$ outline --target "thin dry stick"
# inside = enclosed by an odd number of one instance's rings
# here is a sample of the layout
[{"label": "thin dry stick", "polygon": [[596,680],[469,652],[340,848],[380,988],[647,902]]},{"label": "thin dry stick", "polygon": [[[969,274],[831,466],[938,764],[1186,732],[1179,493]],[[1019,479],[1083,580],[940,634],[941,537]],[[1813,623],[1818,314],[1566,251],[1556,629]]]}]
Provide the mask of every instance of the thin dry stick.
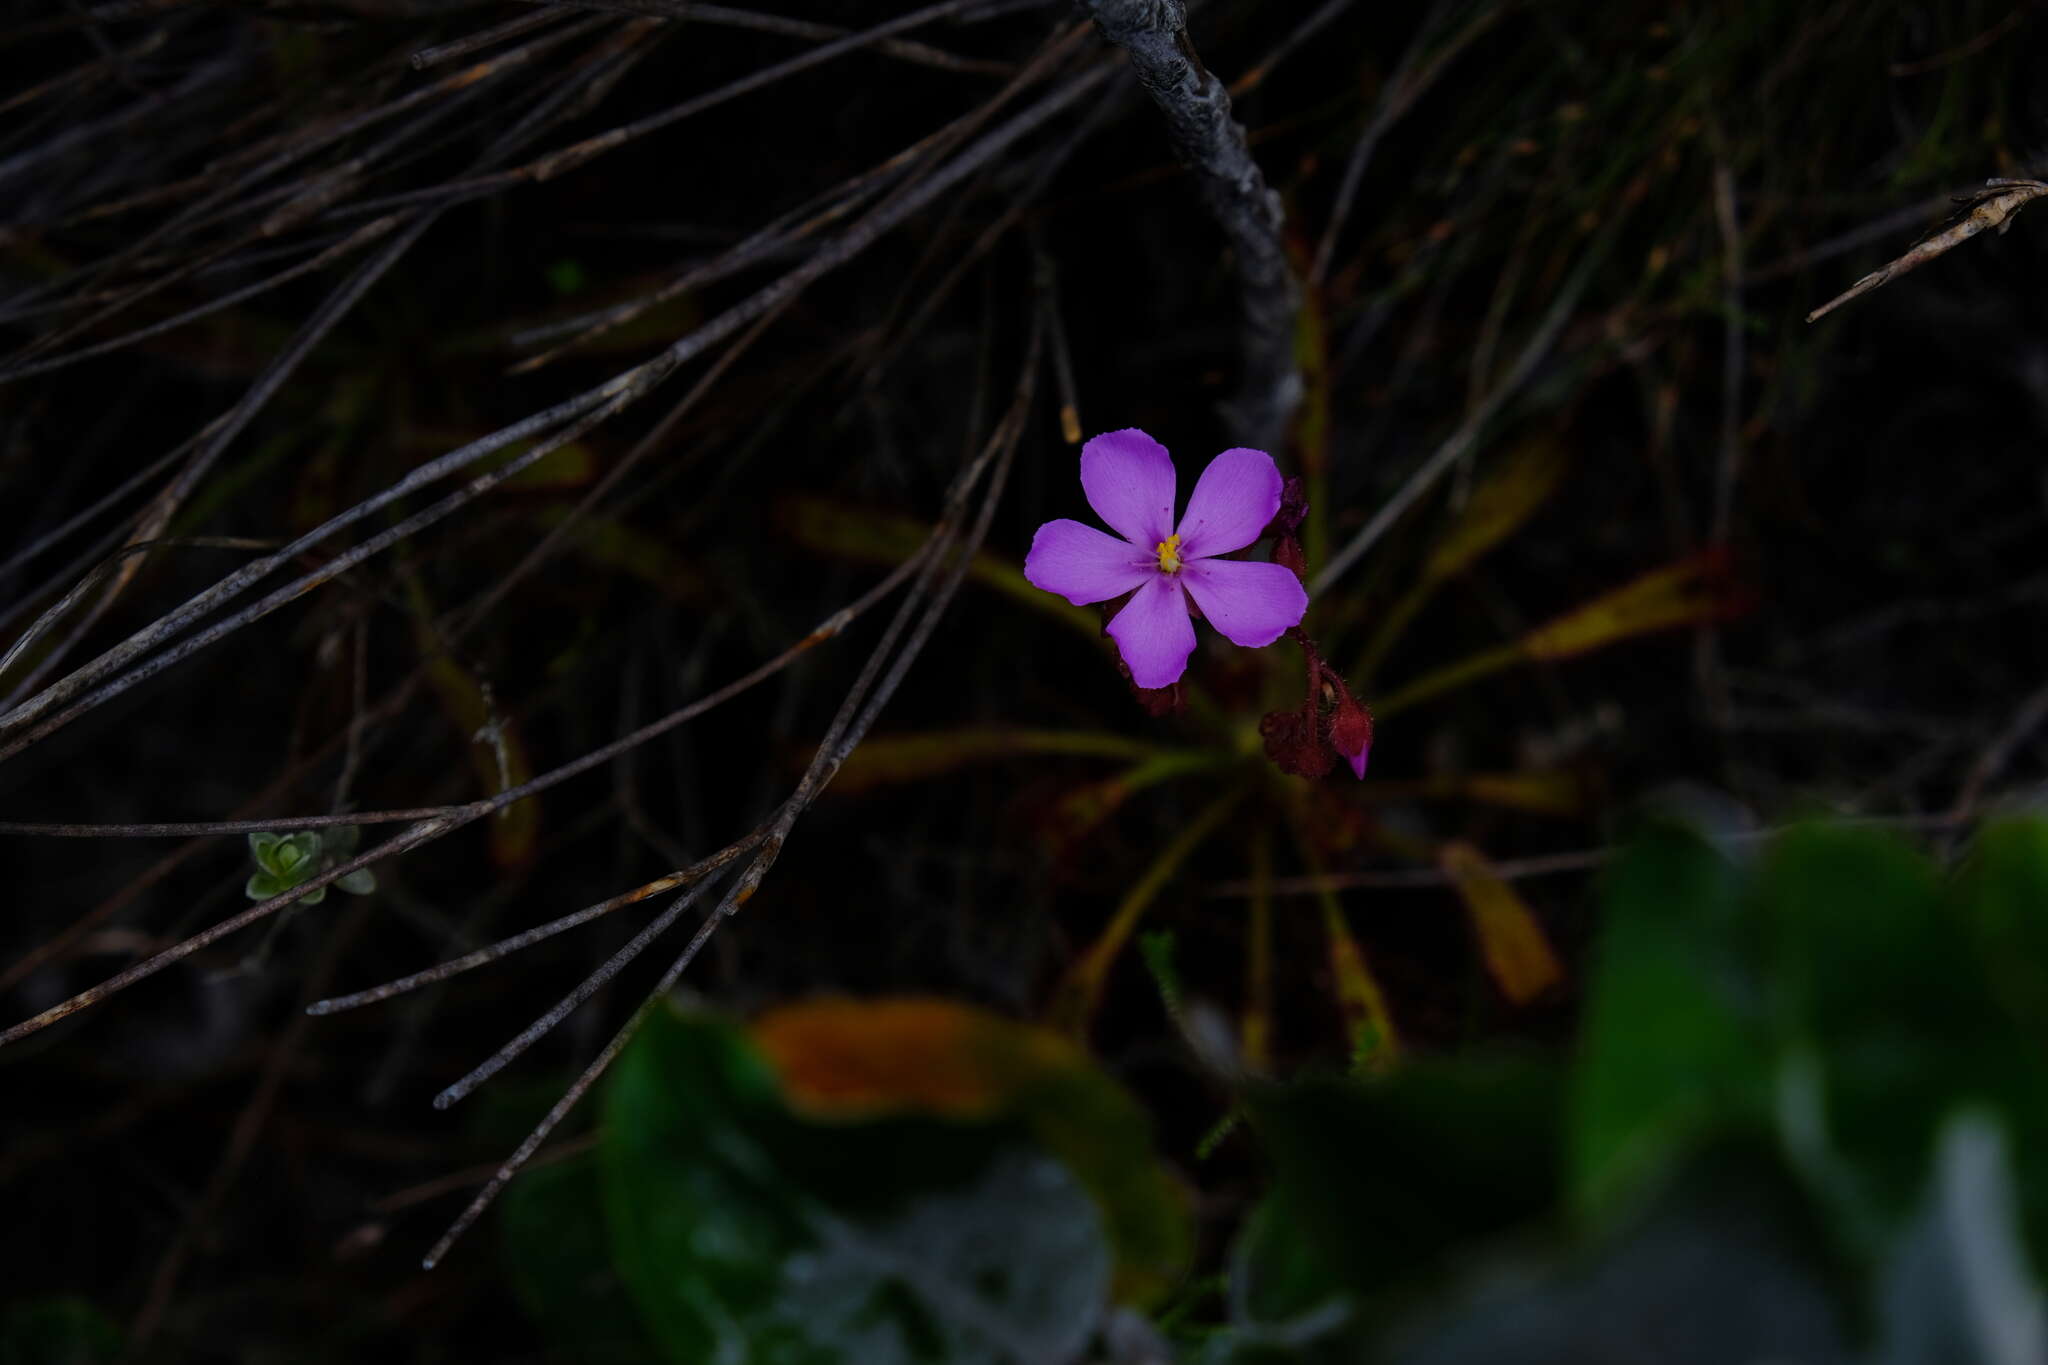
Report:
[{"label": "thin dry stick", "polygon": [[[1735,492],[1742,464],[1741,403],[1745,366],[1744,297],[1744,261],[1739,214],[1733,178],[1717,123],[1709,124],[1716,156],[1712,180],[1714,215],[1722,242],[1723,328],[1721,431],[1709,536],[1712,544],[1725,546],[1731,534]],[[1719,624],[1711,620],[1701,623],[1694,635],[1694,674],[1704,707],[1714,726],[1725,732],[1733,726],[1733,705],[1721,656]]]},{"label": "thin dry stick", "polygon": [[[278,205],[237,235],[199,250],[172,254],[173,267],[124,290],[84,292],[76,289],[65,307],[101,302],[96,311],[33,339],[0,374],[0,381],[20,378],[64,365],[147,335],[150,329],[30,364],[22,361],[45,352],[180,281],[228,263],[247,247],[291,232],[351,194],[368,175],[393,161],[403,149],[450,115],[494,92],[494,84],[481,80],[465,85],[427,87],[428,92],[449,96],[349,159],[291,182],[235,199],[234,192],[252,185],[332,138],[288,142],[284,153],[217,190],[144,237],[145,242],[171,237],[184,240],[199,229],[232,219],[244,219],[267,203]],[[597,65],[646,35],[628,28],[581,58],[581,65]],[[532,130],[523,119],[521,127],[503,136],[477,165],[485,168],[501,161],[511,148],[530,139]],[[558,104],[573,84],[556,87],[543,99],[536,113]],[[548,43],[565,42],[597,26],[587,23],[566,29]],[[106,276],[106,262],[80,275],[88,285]],[[277,276],[241,293],[240,297],[281,284],[287,276]],[[549,44],[536,42],[514,54],[529,59]],[[370,112],[387,114],[408,104],[410,96]],[[158,262],[134,260],[138,269]],[[134,256],[132,247],[114,260]],[[352,120],[367,126],[368,115]]]},{"label": "thin dry stick", "polygon": [[236,932],[262,920],[356,870],[416,847],[467,822],[447,817],[421,822],[396,838],[331,867],[302,884],[223,920],[6,1030],[0,1032],[0,1047],[19,1041],[146,978]]},{"label": "thin dry stick", "polygon": [[[921,158],[942,158],[1020,91],[1042,79],[1071,48],[1079,32],[1078,28],[1057,32],[1013,78],[980,106],[884,161],[746,238],[718,258],[688,270],[650,294],[525,334],[533,338],[581,328],[580,334],[545,353],[513,366],[513,373],[524,372],[546,364],[680,294],[726,276],[813,234],[818,228],[851,212],[869,195],[886,187],[889,181],[911,170]],[[874,212],[885,212],[893,201],[885,200]]]},{"label": "thin dry stick", "polygon": [[[339,824],[359,825],[419,820],[491,809],[488,802],[479,807],[463,806],[356,812],[323,816],[109,825],[23,822],[0,822],[0,833],[44,834],[71,837],[197,835],[318,828]],[[715,363],[656,426],[627,454],[628,465],[658,445],[669,429],[693,407],[760,337],[778,313],[767,314]],[[373,715],[363,715],[360,706],[344,737],[353,746],[356,737],[373,719],[382,720],[400,709],[426,673],[421,667],[386,696]],[[551,541],[544,541],[499,582],[500,589],[508,587],[541,562]],[[490,596],[464,620],[447,628],[451,643],[473,628],[496,599]],[[87,922],[118,905],[118,896],[87,917]],[[299,765],[303,769],[320,760],[337,741]],[[0,977],[0,987],[24,969],[20,964]],[[517,793],[500,793],[500,805],[517,798]],[[62,935],[52,943],[61,945],[68,936]],[[52,951],[52,944],[45,944],[42,953]]]},{"label": "thin dry stick", "polygon": [[[837,634],[924,564],[934,541],[924,547],[861,597],[829,618],[780,655],[720,689],[604,747],[490,799],[455,807],[429,808],[423,826],[362,855],[356,859],[169,950],[0,1035],[0,1045],[40,1029],[285,906],[313,889],[386,855],[401,852],[606,762],[709,710],[781,670],[802,653]],[[279,827],[277,822],[228,821],[149,826],[103,826],[99,832],[205,833]],[[348,816],[300,817],[288,823],[301,828],[340,823],[369,823],[385,816],[384,812],[357,812]],[[72,930],[6,973],[12,980],[82,931],[83,925]],[[706,390],[743,348],[735,347],[700,381],[699,391]],[[117,896],[87,919],[101,918],[121,902]],[[54,826],[52,831],[89,832],[89,826]],[[41,832],[44,827],[24,824],[13,827],[27,832]],[[397,693],[398,701],[421,674],[417,673]],[[183,851],[159,866],[170,867],[185,856]]]},{"label": "thin dry stick", "polygon": [[1711,540],[1718,544],[1727,542],[1732,524],[1734,493],[1741,469],[1741,395],[1745,368],[1744,299],[1744,256],[1733,175],[1725,160],[1717,160],[1713,176],[1714,213],[1722,240],[1724,330],[1720,461],[1717,470]]},{"label": "thin dry stick", "polygon": [[469,805],[446,805],[406,809],[388,809],[318,815],[177,822],[87,823],[0,821],[0,835],[72,838],[155,838],[159,837],[200,838],[211,836],[414,822],[469,811]]},{"label": "thin dry stick", "polygon": [[410,63],[414,70],[425,70],[458,57],[462,57],[520,34],[558,22],[572,12],[565,8],[542,8],[449,42],[418,50],[411,55]]},{"label": "thin dry stick", "polygon": [[[54,935],[26,952],[22,957],[0,969],[0,993],[8,989],[76,945],[125,907],[146,894],[206,846],[204,839],[192,839],[144,870]],[[322,751],[299,762],[238,809],[245,810],[257,809],[294,786],[341,741],[338,736]],[[27,833],[40,832],[31,827]]]},{"label": "thin dry stick", "polygon": [[275,548],[276,541],[234,537],[182,537],[132,542],[101,561],[68,592],[34,621],[0,657],[0,678],[4,676],[24,651],[63,617],[89,589],[128,558],[162,548],[188,548],[270,550]]},{"label": "thin dry stick", "polygon": [[[229,412],[208,427],[190,461],[145,513],[137,538],[155,539],[230,442],[269,400],[318,342],[350,311],[366,291],[404,255],[439,215],[437,210],[417,212],[394,241],[357,269],[321,306]],[[575,85],[566,85],[553,92],[489,147],[478,164],[492,165],[545,130],[552,121],[568,112],[562,108],[576,93]],[[82,636],[132,580],[133,562],[100,597],[73,632],[66,645]],[[63,659],[66,649],[53,650],[7,700],[11,702]],[[32,718],[42,699],[34,698],[0,715],[0,734],[22,719]],[[0,748],[0,761],[15,750]]]},{"label": "thin dry stick", "polygon": [[0,383],[29,377],[122,349],[232,307],[323,269],[384,237],[402,221],[397,215],[387,215],[360,226],[313,256],[273,274],[171,316],[111,338],[39,360],[21,364],[0,375]]},{"label": "thin dry stick", "polygon": [[383,197],[354,206],[356,212],[381,212],[396,206],[430,204],[444,207],[493,194],[519,185],[549,181],[631,142],[728,101],[777,82],[813,66],[868,47],[895,34],[929,24],[963,9],[969,0],[946,0],[816,48],[783,62],[766,67],[665,110],[591,136],[510,169],[454,181],[441,186]]},{"label": "thin dry stick", "polygon": [[1936,70],[1972,56],[1993,44],[2031,16],[2037,7],[2029,0],[2022,0],[2003,19],[1956,47],[1915,62],[1893,63],[1889,73],[1895,78],[1904,78]]},{"label": "thin dry stick", "polygon": [[1987,179],[1984,189],[1971,196],[1958,198],[1970,206],[1954,223],[1914,244],[1906,253],[1860,279],[1846,291],[1806,315],[1806,322],[1812,323],[1845,304],[1884,285],[1951,250],[1990,228],[2004,234],[2019,211],[2048,191],[2048,184],[2038,180]]},{"label": "thin dry stick", "polygon": [[[842,26],[822,23],[718,5],[697,3],[693,0],[523,0],[527,3],[554,5],[566,9],[586,9],[624,13],[781,34],[787,36],[823,40],[841,38],[854,32]],[[886,39],[872,44],[875,52],[908,62],[947,70],[1008,76],[1013,68],[1006,62],[965,57],[912,40]]]},{"label": "thin dry stick", "polygon": [[1590,244],[1580,264],[1564,285],[1508,372],[1458,428],[1347,543],[1329,561],[1308,585],[1311,596],[1319,595],[1365,554],[1405,511],[1451,468],[1510,397],[1520,390],[1549,351],[1626,215],[1617,207],[1594,243]]},{"label": "thin dry stick", "polygon": [[1230,85],[1229,92],[1234,99],[1258,87],[1278,64],[1353,4],[1355,0],[1325,0],[1324,4],[1304,20],[1263,58]]},{"label": "thin dry stick", "polygon": [[0,162],[0,186],[49,161],[76,156],[95,139],[105,134],[116,133],[144,120],[163,118],[175,104],[204,90],[236,71],[242,59],[232,54],[195,67],[176,85],[164,91],[141,94],[104,119],[78,124]]},{"label": "thin dry stick", "polygon": [[[634,388],[613,395],[566,426],[536,442],[516,458],[465,483],[453,493],[363,541],[248,606],[131,669],[69,707],[0,746],[0,760],[8,758],[114,696],[175,665],[348,571],[352,568],[448,516],[541,459],[577,439],[628,405],[643,390]],[[33,698],[0,717],[0,732],[37,701]],[[230,577],[246,575],[258,566],[282,559],[289,546]],[[668,373],[664,370],[642,374],[642,383],[649,386]]]},{"label": "thin dry stick", "polygon": [[[225,920],[0,1033],[0,1047],[35,1033],[292,904],[307,894],[359,868],[405,852],[575,776],[708,711],[780,671],[801,654],[835,636],[922,565],[926,556],[921,550],[854,603],[838,611],[781,654],[716,691],[616,741],[530,781],[469,805],[445,808],[397,836],[323,872],[311,880]],[[358,814],[343,818],[318,817],[318,824],[363,822]],[[214,832],[211,828],[186,826],[178,832]]]},{"label": "thin dry stick", "polygon": [[[249,166],[248,153],[232,154],[200,176],[170,188],[211,188],[198,200],[70,279],[75,291],[89,290],[142,257],[146,252],[190,229],[226,204],[305,157],[392,116],[449,94],[473,93],[530,64],[546,51],[603,25],[601,20],[576,23],[484,62],[456,72],[385,103],[333,122],[318,121],[256,147],[267,158]],[[16,360],[36,353],[51,341],[43,337],[16,355]],[[212,183],[218,174],[241,166],[241,173],[221,183]]]},{"label": "thin dry stick", "polygon": [[[486,1182],[498,1168],[497,1162],[449,1173],[381,1197],[369,1206],[372,1213],[385,1216],[455,1191]],[[567,1140],[537,1154],[526,1164],[528,1169],[537,1170],[581,1154],[595,1147],[600,1135],[592,1131]]]},{"label": "thin dry stick", "polygon": [[89,88],[103,82],[111,76],[117,68],[127,68],[162,47],[169,37],[169,30],[160,28],[152,32],[127,50],[75,68],[20,91],[0,101],[0,115],[72,86]]},{"label": "thin dry stick", "polygon": [[1949,821],[1959,825],[1974,817],[1986,787],[2007,764],[2021,745],[2048,720],[2048,686],[2044,686],[2023,701],[2008,723],[1980,753],[1970,769],[1948,814]]},{"label": "thin dry stick", "polygon": [[[664,933],[711,883],[701,880],[563,998],[485,1062],[434,1097],[435,1108],[449,1108],[539,1040],[637,958],[644,949]],[[845,712],[861,700],[904,625],[919,604],[936,570],[937,556],[956,534],[948,523],[934,533],[926,563],[851,690],[838,721],[820,745],[821,754],[845,727]],[[751,876],[757,885],[809,794],[802,783],[781,809],[750,836],[756,844],[769,845],[734,885]]]},{"label": "thin dry stick", "polygon": [[[142,1305],[129,1332],[130,1351],[141,1352],[160,1324],[198,1235],[226,1197],[273,1111],[288,1069],[310,1026],[303,1016],[288,1023],[273,1047],[252,1094],[241,1112],[198,1203],[188,1211],[176,1237],[159,1262]],[[326,941],[306,981],[302,998],[313,996],[326,988],[345,950],[367,922],[372,906],[366,902],[357,904]]]},{"label": "thin dry stick", "polygon": [[1500,3],[1480,14],[1446,44],[1419,73],[1409,74],[1433,27],[1426,19],[1386,86],[1373,118],[1361,134],[1347,162],[1329,222],[1320,241],[1309,275],[1310,287],[1321,286],[1333,256],[1336,240],[1346,220],[1365,170],[1381,138],[1443,74],[1458,55],[1494,24],[1508,6]]},{"label": "thin dry stick", "polygon": [[553,1006],[497,1050],[493,1055],[434,1096],[433,1107],[445,1110],[463,1099],[554,1029],[568,1015],[585,1003],[635,960],[647,946],[664,934],[714,883],[704,878],[676,897],[666,909]]},{"label": "thin dry stick", "polygon": [[[615,1034],[530,1133],[492,1175],[456,1220],[422,1259],[422,1269],[433,1270],[455,1242],[495,1200],[498,1193],[527,1162],[623,1050],[635,1032],[640,1015],[638,1011]],[[661,990],[672,984],[680,969],[665,977]],[[702,928],[692,942],[693,951],[706,932]],[[706,928],[717,921],[715,916],[706,921]]]},{"label": "thin dry stick", "polygon": [[[908,611],[901,610],[868,660],[794,792],[784,805],[758,857],[734,882],[648,997],[650,1004],[671,989],[717,926],[752,897],[802,810],[830,780],[880,712],[956,591],[984,537],[1004,485],[1034,389],[1043,330],[1036,325],[1016,401],[983,453],[957,483],[939,527],[950,526],[973,480],[999,445],[1002,453],[978,518],[923,620],[857,719],[850,719]],[[424,1268],[433,1268],[623,1050],[644,1014],[644,1007],[630,1018],[479,1193],[423,1259]],[[936,526],[924,549],[930,552],[945,532]],[[931,580],[921,575],[920,587]]]},{"label": "thin dry stick", "polygon": [[690,866],[668,874],[613,897],[414,974],[347,995],[318,1000],[306,1007],[309,1014],[324,1015],[378,1003],[494,962],[533,945],[632,904],[636,904],[710,875],[756,847],[765,834],[757,830]]},{"label": "thin dry stick", "polygon": [[[586,516],[650,454],[666,447],[670,435],[711,386],[702,382],[668,411],[578,503],[481,596],[458,615],[451,611],[441,624],[453,644],[467,634],[520,583],[561,548]],[[744,352],[781,316],[791,299],[761,317],[733,348],[735,352]],[[725,366],[722,361],[717,372],[723,373]]]},{"label": "thin dry stick", "polygon": [[[1455,879],[1438,867],[1409,870],[1300,876],[1259,883],[1255,878],[1220,882],[1204,893],[1211,899],[1243,899],[1266,893],[1289,895],[1314,895],[1350,889],[1432,888],[1453,885]],[[1508,881],[1597,868],[1612,860],[1621,850],[1612,846],[1493,863],[1493,870]],[[1946,814],[1835,818],[1839,825],[1883,828],[1940,829],[1960,822],[1954,812]],[[1735,832],[1727,837],[1732,843],[1768,842],[1786,832],[1785,827]]]},{"label": "thin dry stick", "polygon": [[1052,360],[1054,380],[1059,401],[1058,415],[1062,439],[1069,445],[1080,445],[1084,432],[1070,351],[1060,307],[1056,264],[1034,231],[1031,242],[1035,271],[1035,282],[1043,301],[1044,321]]},{"label": "thin dry stick", "polygon": [[767,224],[711,259],[691,265],[648,293],[589,311],[512,332],[508,340],[514,347],[527,347],[559,337],[569,337],[551,349],[512,364],[507,373],[520,374],[539,369],[678,296],[775,259],[868,202],[887,180],[904,172],[916,154],[933,139],[928,138]]},{"label": "thin dry stick", "polygon": [[[1109,74],[1100,67],[1064,83],[977,141],[929,179],[875,211],[805,263],[671,345],[667,350],[597,387],[472,442],[418,468],[382,492],[320,525],[276,553],[235,572],[114,648],[0,716],[0,735],[14,734],[0,748],[2,762],[84,712],[299,595],[333,575],[325,570],[293,582],[228,622],[132,670],[71,709],[36,725],[35,719],[165,641],[284,562],[401,497],[506,446],[603,407],[607,416],[641,397],[678,366],[788,300],[828,272],[851,259],[900,222],[1095,87]],[[337,573],[458,508],[476,493],[454,496],[330,561]],[[513,465],[469,484],[489,488]],[[530,463],[531,449],[513,463]]]},{"label": "thin dry stick", "polygon": [[[199,446],[178,476],[153,500],[136,533],[140,540],[156,538],[205,472],[304,359],[360,298],[417,240],[428,224],[423,217],[358,269],[299,330],[285,350],[272,359],[234,408],[206,429]],[[119,575],[86,614],[72,638],[79,638],[112,604],[132,578],[132,572]],[[61,682],[0,714],[0,734],[17,722],[32,718],[43,704],[40,700],[65,685]],[[12,702],[62,660],[65,650],[53,650],[6,700]],[[278,560],[285,552],[281,550],[257,564]],[[0,751],[0,761],[12,751]]]},{"label": "thin dry stick", "polygon": [[[946,272],[926,290],[908,289],[905,295],[922,295],[908,320],[899,322],[892,316],[876,329],[879,336],[895,333],[895,341],[879,348],[865,371],[865,382],[872,384],[924,330],[925,323],[951,295],[968,273],[1036,204],[1052,177],[1113,111],[1113,105],[1108,100],[1097,104],[1064,139],[1043,153],[1030,179],[1013,194],[1006,209],[984,228],[964,251],[950,250]],[[918,268],[951,245],[947,236],[937,236]]]},{"label": "thin dry stick", "polygon": [[[219,454],[290,373],[314,343],[346,313],[366,289],[410,247],[439,214],[437,210],[414,214],[401,238],[360,269],[303,328],[291,347],[273,362],[235,409],[208,427],[198,452],[177,479],[161,494],[144,521],[141,534],[146,538],[161,528]],[[479,164],[491,164],[536,135],[551,122],[573,114],[579,87],[571,83],[555,90],[491,146]],[[73,632],[72,639],[79,639],[132,577],[132,564]],[[15,696],[31,685],[66,652],[60,648],[16,691]],[[636,34],[623,34],[612,45],[616,50],[629,46]],[[0,732],[16,717],[16,713],[0,714]]]},{"label": "thin dry stick", "polygon": [[[110,507],[133,493],[152,478],[161,473],[190,449],[192,442],[188,442],[159,457],[56,527],[24,545],[0,564],[0,575],[6,575],[70,536],[72,532],[95,519]],[[39,591],[31,594],[0,619],[0,630],[25,609],[28,601],[43,594]],[[87,566],[74,564],[63,576],[66,580]]]},{"label": "thin dry stick", "polygon": [[1294,351],[1301,293],[1283,241],[1284,209],[1249,150],[1243,126],[1232,116],[1229,93],[1202,64],[1187,33],[1183,0],[1078,0],[1105,37],[1126,52],[1133,70],[1163,116],[1175,154],[1193,171],[1200,196],[1229,243],[1241,291],[1243,373],[1237,395],[1224,409],[1241,443],[1266,450],[1279,448],[1304,387]]}]

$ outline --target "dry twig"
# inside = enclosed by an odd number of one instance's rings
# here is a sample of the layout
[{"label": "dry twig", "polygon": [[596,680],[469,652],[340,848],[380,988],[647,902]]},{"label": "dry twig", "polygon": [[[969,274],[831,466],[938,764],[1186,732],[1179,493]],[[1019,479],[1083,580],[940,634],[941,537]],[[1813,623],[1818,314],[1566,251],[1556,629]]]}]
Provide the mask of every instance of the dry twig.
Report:
[{"label": "dry twig", "polygon": [[1989,229],[2006,232],[2019,211],[2048,191],[2048,184],[2041,181],[1994,178],[1986,181],[1983,189],[1970,196],[1958,196],[1956,202],[1967,205],[1948,225],[1920,240],[1904,254],[1865,276],[1841,294],[1805,315],[1810,324],[1845,304],[1875,290]]}]

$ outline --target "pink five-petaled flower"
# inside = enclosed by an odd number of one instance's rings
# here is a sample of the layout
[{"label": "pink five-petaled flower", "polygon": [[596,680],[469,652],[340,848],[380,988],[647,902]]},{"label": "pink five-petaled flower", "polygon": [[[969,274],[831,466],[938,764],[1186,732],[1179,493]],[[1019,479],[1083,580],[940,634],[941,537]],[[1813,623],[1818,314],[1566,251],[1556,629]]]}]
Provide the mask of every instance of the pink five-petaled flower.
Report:
[{"label": "pink five-petaled flower", "polygon": [[1082,606],[1133,593],[1107,627],[1138,688],[1168,687],[1182,676],[1196,640],[1183,589],[1217,630],[1238,646],[1263,648],[1301,620],[1308,600],[1298,576],[1278,563],[1219,559],[1258,540],[1280,507],[1283,479],[1269,454],[1239,447],[1218,454],[1199,477],[1179,526],[1175,527],[1176,471],[1167,449],[1138,429],[1126,429],[1097,436],[1086,443],[1081,454],[1081,480],[1089,505],[1122,539],[1069,519],[1049,521],[1038,529],[1023,568],[1028,582]]}]

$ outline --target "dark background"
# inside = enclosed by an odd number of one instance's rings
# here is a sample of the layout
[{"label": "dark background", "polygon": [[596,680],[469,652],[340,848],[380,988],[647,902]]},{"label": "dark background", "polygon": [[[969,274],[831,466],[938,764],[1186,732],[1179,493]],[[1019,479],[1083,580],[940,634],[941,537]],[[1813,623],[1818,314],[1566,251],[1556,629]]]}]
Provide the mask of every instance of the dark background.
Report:
[{"label": "dark background", "polygon": [[[1317,6],[1210,2],[1189,21],[1201,58],[1228,85],[1281,55],[1235,102],[1305,262],[1329,228],[1347,157],[1396,91],[1414,91],[1376,145],[1314,304],[1327,336],[1326,516],[1341,544],[1506,369],[1580,264],[1593,270],[1554,345],[1456,473],[1316,606],[1308,624],[1346,661],[1458,513],[1460,484],[1538,435],[1572,452],[1561,490],[1499,551],[1438,594],[1360,690],[1369,699],[1713,543],[1714,484],[1730,444],[1740,453],[1726,548],[1749,609],[1738,619],[1489,677],[1383,723],[1371,778],[1570,769],[1597,795],[1568,818],[1379,795],[1342,775],[1312,788],[1339,872],[1403,870],[1398,841],[1472,840],[1498,860],[1598,848],[1641,796],[1685,782],[1766,825],[1813,808],[1920,819],[1948,813],[2047,669],[2040,224],[1976,241],[1811,327],[1801,316],[1944,220],[1949,195],[2041,165],[2045,128],[2036,12],[2001,4],[1345,6],[1290,48]],[[195,821],[331,810],[358,669],[373,700],[434,658],[438,680],[365,734],[351,808],[425,807],[488,795],[494,762],[469,736],[482,687],[534,773],[555,767],[761,663],[876,580],[877,568],[793,532],[791,499],[822,499],[850,527],[935,516],[946,483],[1003,410],[1050,287],[1085,433],[1140,425],[1175,450],[1184,484],[1229,437],[1217,409],[1236,381],[1239,315],[1228,255],[1136,84],[1121,74],[805,293],[603,505],[613,542],[560,554],[445,653],[427,623],[489,590],[702,371],[705,361],[582,441],[583,472],[501,490],[0,764],[0,816],[16,821]],[[788,790],[880,629],[876,616],[716,713],[540,796],[524,834],[475,826],[377,869],[380,885],[251,929],[0,1055],[0,1177],[9,1297],[83,1296],[166,1359],[547,1359],[501,1281],[487,1222],[431,1277],[414,1268],[481,1171],[495,1164],[639,1000],[661,966],[644,962],[476,1097],[443,1114],[427,1103],[645,922],[619,915],[421,996],[304,1022],[304,1000],[385,980],[639,884],[746,831]],[[519,329],[638,294],[981,104],[1005,77],[857,52],[734,99],[558,176],[452,206],[306,357],[183,505],[168,534],[286,540],[452,447],[602,382],[802,259],[782,251],[546,368],[513,374]],[[414,73],[408,54],[528,14],[530,6],[344,4],[18,8],[0,33],[0,331],[11,350],[91,312],[94,290],[161,284],[56,349],[111,339],[264,278],[371,216],[350,206],[459,179],[491,139],[632,22],[612,14],[467,97],[312,220],[259,239],[260,191],[374,145],[366,131],[247,189],[219,159],[255,138],[398,98],[475,57]],[[827,795],[687,984],[739,1012],[816,991],[944,993],[1031,1016],[1131,883],[1223,778],[1152,788],[1075,844],[1053,844],[1049,809],[1110,765],[1036,755]],[[155,481],[53,544],[39,539],[232,405],[349,268],[336,265],[103,355],[0,387],[0,561],[38,550],[0,575],[8,643],[124,534]],[[248,905],[243,840],[0,835],[0,972],[68,936],[0,987],[0,1024],[19,1020]],[[1199,716],[1147,717],[1101,651],[988,587],[969,583],[878,727],[885,733],[995,726],[1118,732],[1178,746],[1216,743]],[[1519,1009],[1492,993],[1452,894],[1430,885],[1345,895],[1407,1048],[1432,1052],[1503,1034],[1563,1046],[1574,1014],[1570,985]],[[1215,1107],[1141,970],[1115,974],[1093,1044],[1148,1104],[1219,1245],[1256,1181],[1248,1150],[1192,1161]],[[532,142],[529,156],[659,111],[819,41],[693,22],[654,29],[605,98]],[[1205,844],[1154,908],[1192,995],[1237,1009],[1244,902],[1206,893],[1247,873],[1241,844]],[[1346,1049],[1309,897],[1275,905],[1281,1066],[1339,1064]],[[1082,514],[1049,362],[988,547],[1013,564],[1045,518]],[[248,550],[157,551],[66,660],[81,664],[213,582]],[[975,62],[1021,63],[1070,15],[1045,5],[907,35]],[[1522,884],[1569,969],[1590,931],[1584,873]],[[1973,796],[1979,805],[2038,785],[2047,753],[2026,733]],[[803,16],[860,29],[899,7],[842,2]],[[1279,460],[1297,470],[1318,438],[1299,431]],[[1068,69],[1113,57],[1089,34]],[[220,217],[175,215],[219,191]]]}]

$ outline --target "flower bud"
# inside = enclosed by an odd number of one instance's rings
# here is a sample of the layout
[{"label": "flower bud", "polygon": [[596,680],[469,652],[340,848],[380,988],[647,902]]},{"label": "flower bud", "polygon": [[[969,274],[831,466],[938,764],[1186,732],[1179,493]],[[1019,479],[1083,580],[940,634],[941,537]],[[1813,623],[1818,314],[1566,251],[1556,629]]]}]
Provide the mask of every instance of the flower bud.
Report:
[{"label": "flower bud", "polygon": [[1332,748],[1349,762],[1356,776],[1361,779],[1365,775],[1374,729],[1371,713],[1340,686],[1339,696],[1328,726],[1328,737]]}]

